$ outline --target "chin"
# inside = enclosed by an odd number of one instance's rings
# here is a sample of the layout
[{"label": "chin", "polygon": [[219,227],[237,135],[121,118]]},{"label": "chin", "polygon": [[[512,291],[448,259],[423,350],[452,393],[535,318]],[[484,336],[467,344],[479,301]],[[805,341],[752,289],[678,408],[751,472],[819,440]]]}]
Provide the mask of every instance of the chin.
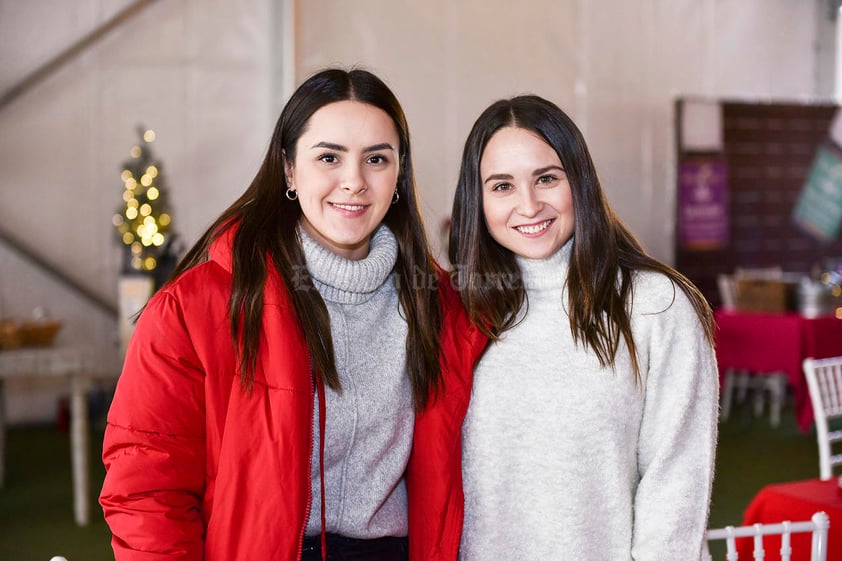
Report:
[{"label": "chin", "polygon": [[534,247],[530,248],[521,248],[512,252],[520,257],[535,260],[546,259],[554,255],[558,248],[539,248]]},{"label": "chin", "polygon": [[552,253],[540,252],[525,254],[520,256],[530,259],[537,260],[541,260],[546,259],[552,255]]}]

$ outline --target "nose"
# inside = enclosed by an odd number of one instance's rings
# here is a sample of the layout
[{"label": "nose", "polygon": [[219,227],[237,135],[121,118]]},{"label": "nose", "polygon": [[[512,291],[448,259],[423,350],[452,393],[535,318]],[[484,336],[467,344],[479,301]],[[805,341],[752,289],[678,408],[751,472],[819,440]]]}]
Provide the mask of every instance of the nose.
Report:
[{"label": "nose", "polygon": [[341,182],[341,187],[346,193],[357,194],[364,192],[367,188],[364,175],[358,165],[349,164],[344,171]]},{"label": "nose", "polygon": [[532,217],[538,214],[542,208],[543,204],[537,195],[534,189],[528,187],[520,189],[517,211],[522,215],[526,217]]}]

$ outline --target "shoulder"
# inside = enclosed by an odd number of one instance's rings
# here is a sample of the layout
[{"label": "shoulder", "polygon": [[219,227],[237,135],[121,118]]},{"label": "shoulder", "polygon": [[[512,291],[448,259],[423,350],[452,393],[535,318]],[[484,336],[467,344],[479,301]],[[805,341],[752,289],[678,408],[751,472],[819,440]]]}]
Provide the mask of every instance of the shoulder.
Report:
[{"label": "shoulder", "polygon": [[632,308],[634,316],[664,314],[670,317],[682,316],[695,317],[696,313],[690,300],[681,285],[663,273],[652,271],[635,271],[633,275],[633,293]]},{"label": "shoulder", "polygon": [[155,296],[159,299],[171,299],[183,306],[206,306],[221,299],[227,302],[230,295],[232,283],[232,274],[214,261],[207,261],[189,269],[179,276],[166,284]]},{"label": "shoulder", "polygon": [[436,266],[437,282],[437,286],[440,300],[446,314],[455,314],[464,313],[464,309],[458,292],[455,287],[449,272],[443,269],[439,266]]},{"label": "shoulder", "polygon": [[156,340],[160,344],[167,344],[167,338],[170,342],[187,337],[196,337],[201,333],[208,334],[208,329],[212,333],[226,329],[228,324],[228,307],[231,291],[231,275],[214,262],[210,261],[192,267],[176,278],[168,282],[151,297],[139,316],[134,333],[142,334],[144,339]]},{"label": "shoulder", "polygon": [[461,335],[468,336],[476,345],[485,346],[485,338],[472,322],[462,301],[460,293],[456,286],[456,282],[447,271],[438,268],[438,288],[439,296],[444,313],[445,323],[445,329],[449,328]]}]

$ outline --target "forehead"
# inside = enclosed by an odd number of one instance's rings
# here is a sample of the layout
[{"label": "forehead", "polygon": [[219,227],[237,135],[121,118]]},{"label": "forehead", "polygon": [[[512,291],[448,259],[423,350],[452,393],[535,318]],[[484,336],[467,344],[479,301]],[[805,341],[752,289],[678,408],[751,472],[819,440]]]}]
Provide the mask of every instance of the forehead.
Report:
[{"label": "forehead", "polygon": [[484,148],[481,158],[481,168],[484,172],[489,167],[524,165],[561,165],[558,155],[553,148],[543,138],[533,131],[523,128],[508,126],[497,130],[491,137]]},{"label": "forehead", "polygon": [[308,121],[307,127],[298,141],[303,148],[309,148],[313,143],[328,142],[342,145],[347,147],[366,146],[387,142],[397,149],[399,138],[395,124],[390,116],[382,109],[366,103],[350,100],[344,100],[323,106],[313,113]]}]

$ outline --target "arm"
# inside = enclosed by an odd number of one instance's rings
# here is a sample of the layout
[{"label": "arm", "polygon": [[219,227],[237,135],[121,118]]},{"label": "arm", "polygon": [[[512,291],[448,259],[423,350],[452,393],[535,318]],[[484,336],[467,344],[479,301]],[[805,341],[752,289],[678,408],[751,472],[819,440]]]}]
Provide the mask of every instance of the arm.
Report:
[{"label": "arm", "polygon": [[643,561],[684,559],[696,561],[700,557],[708,518],[717,432],[718,398],[718,377],[714,351],[706,339],[693,309],[683,292],[676,288],[675,300],[665,312],[642,316],[641,323],[650,322],[648,337],[637,343],[648,346],[637,351],[648,354],[648,370],[644,372],[645,402],[638,443],[638,467],[640,480],[634,500],[633,559]]},{"label": "arm", "polygon": [[112,544],[116,561],[202,560],[204,525],[200,509],[205,485],[204,395],[204,374],[194,351],[179,304],[169,293],[156,294],[142,313],[128,349],[124,366],[109,414],[103,448],[103,459],[107,472],[100,498],[106,520],[113,534]]}]

